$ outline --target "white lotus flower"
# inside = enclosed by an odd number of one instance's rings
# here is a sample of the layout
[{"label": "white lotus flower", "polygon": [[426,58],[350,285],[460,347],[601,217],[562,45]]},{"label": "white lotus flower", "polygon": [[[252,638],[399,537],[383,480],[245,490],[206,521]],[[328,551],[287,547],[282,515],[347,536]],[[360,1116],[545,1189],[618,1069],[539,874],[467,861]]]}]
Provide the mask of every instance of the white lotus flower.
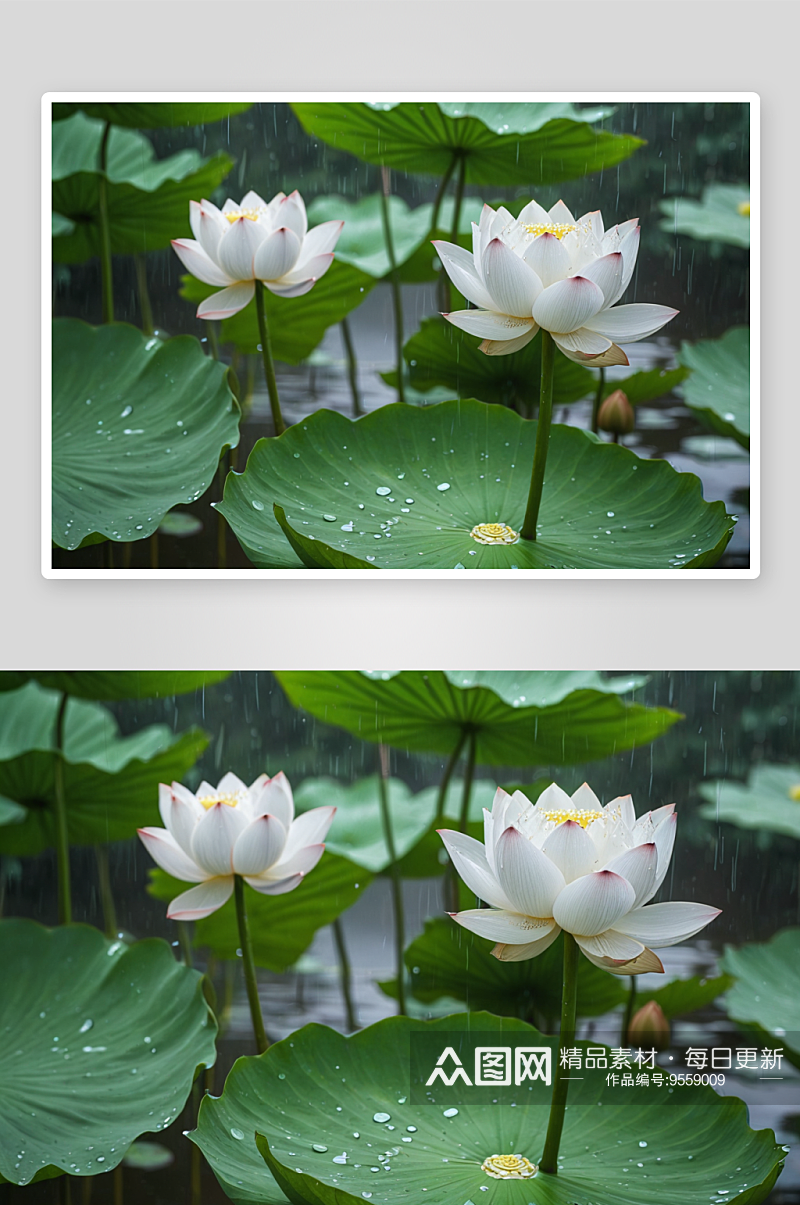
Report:
[{"label": "white lotus flower", "polygon": [[221,290],[203,301],[198,308],[196,316],[207,319],[227,318],[244,308],[254,296],[255,280],[260,280],[273,293],[287,298],[306,294],[328,269],[334,257],[333,252],[344,222],[334,220],[320,224],[309,232],[305,204],[296,189],[288,196],[280,192],[268,204],[255,192],[249,191],[238,206],[229,198],[220,210],[209,201],[190,202],[190,224],[196,239],[174,239],[171,244],[187,270],[205,284],[221,286]]},{"label": "white lotus flower", "polygon": [[291,786],[282,772],[271,779],[262,774],[249,788],[234,774],[226,773],[216,787],[202,781],[196,795],[180,784],[159,785],[159,809],[166,828],[149,827],[138,830],[140,838],[158,865],[173,877],[200,884],[171,901],[167,914],[171,919],[196,920],[208,916],[226,902],[234,890],[234,875],[239,875],[259,893],[275,895],[290,892],[315,867],[324,850],[324,840],[336,809],[332,807],[314,808],[295,819]]},{"label": "white lotus flower", "polygon": [[603,806],[586,783],[571,797],[554,783],[542,793],[534,806],[519,790],[512,796],[498,788],[491,813],[485,810],[485,845],[464,834],[448,830],[439,830],[452,860],[465,884],[492,907],[451,914],[461,926],[498,943],[492,952],[502,961],[520,961],[537,956],[553,943],[562,929],[574,936],[583,953],[592,963],[619,976],[664,970],[655,950],[692,937],[719,914],[719,909],[692,902],[666,902],[645,906],[664,880],[672,854],[677,818],[671,804],[636,817],[630,796],[620,797]]},{"label": "white lotus flower", "polygon": [[505,355],[520,349],[533,339],[540,327],[549,332],[564,355],[576,362],[596,367],[629,363],[616,341],[635,342],[655,333],[677,314],[676,310],[656,304],[631,304],[612,308],[630,283],[638,252],[640,232],[637,218],[605,230],[600,210],[588,213],[576,220],[561,200],[547,212],[532,199],[515,219],[507,209],[484,205],[479,226],[473,223],[473,253],[445,241],[434,241],[439,257],[455,288],[478,308],[452,312],[443,316],[455,326],[482,339],[481,350],[490,355]]}]

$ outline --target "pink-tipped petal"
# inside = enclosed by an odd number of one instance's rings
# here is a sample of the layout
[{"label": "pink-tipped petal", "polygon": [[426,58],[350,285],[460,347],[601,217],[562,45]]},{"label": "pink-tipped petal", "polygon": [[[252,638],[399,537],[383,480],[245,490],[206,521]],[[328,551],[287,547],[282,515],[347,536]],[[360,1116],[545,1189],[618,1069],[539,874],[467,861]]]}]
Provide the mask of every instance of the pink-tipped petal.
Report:
[{"label": "pink-tipped petal", "polygon": [[303,284],[310,280],[315,282],[325,275],[335,258],[332,252],[318,255],[303,263],[298,264],[281,278],[281,284],[292,285]]},{"label": "pink-tipped petal", "polygon": [[639,845],[612,858],[606,864],[605,869],[610,870],[626,879],[634,889],[635,897],[633,907],[637,908],[652,897],[655,887],[658,857],[655,842]]},{"label": "pink-tipped petal", "polygon": [[206,201],[198,203],[191,201],[190,206],[190,223],[196,239],[209,257],[216,263],[216,252],[222,235],[227,231],[228,223],[216,206]]},{"label": "pink-tipped petal", "polygon": [[305,237],[297,267],[302,266],[316,256],[333,252],[337,243],[344,225],[344,220],[333,220],[322,223],[311,229]]},{"label": "pink-tipped petal", "polygon": [[494,957],[503,962],[514,962],[527,960],[537,956],[549,947],[557,938],[562,931],[555,925],[551,932],[538,940],[522,944],[510,944],[498,943],[491,952]]},{"label": "pink-tipped petal", "polygon": [[217,265],[211,259],[197,241],[184,239],[176,239],[171,242],[173,249],[185,267],[194,277],[207,284],[214,286],[226,286],[232,283],[232,278]]},{"label": "pink-tipped petal", "polygon": [[441,240],[432,240],[433,244],[445,270],[458,292],[479,308],[489,310],[493,309],[491,297],[475,270],[473,255],[460,246]]},{"label": "pink-tipped petal", "polygon": [[500,341],[516,339],[521,335],[535,329],[535,324],[532,318],[525,319],[483,310],[463,310],[448,313],[443,315],[450,323],[469,334],[480,338]]},{"label": "pink-tipped petal", "polygon": [[693,936],[718,916],[721,910],[702,904],[691,902],[664,902],[640,908],[616,920],[611,927],[654,949],[673,945]]},{"label": "pink-tipped petal", "polygon": [[584,952],[602,960],[607,960],[614,963],[627,963],[632,961],[644,952],[643,944],[631,938],[613,930],[608,931],[592,937],[581,936],[576,939],[580,947]]},{"label": "pink-tipped petal", "polygon": [[168,919],[183,920],[198,920],[206,917],[224,905],[233,893],[234,883],[233,875],[212,878],[178,896],[169,904],[167,913]]},{"label": "pink-tipped petal", "polygon": [[584,782],[571,796],[571,801],[576,810],[583,811],[588,811],[597,813],[598,817],[602,814],[603,809],[599,799],[588,783]]},{"label": "pink-tipped petal", "polygon": [[277,224],[286,227],[294,233],[302,245],[307,233],[308,227],[305,205],[299,192],[295,190],[281,201],[277,214]]},{"label": "pink-tipped petal", "polygon": [[589,317],[581,324],[615,342],[634,342],[650,336],[659,330],[676,316],[678,311],[669,307],[654,304],[634,303],[636,304],[617,306]]},{"label": "pink-tipped petal", "polygon": [[552,919],[530,917],[502,910],[486,909],[471,909],[452,914],[454,920],[463,927],[479,936],[505,944],[526,944],[533,940],[538,940],[548,935],[554,927]]},{"label": "pink-tipped petal", "polygon": [[245,797],[248,795],[248,788],[244,781],[232,772],[226,772],[217,784],[216,790],[218,794],[227,794]]},{"label": "pink-tipped petal", "polygon": [[482,256],[482,269],[485,286],[492,300],[492,308],[503,314],[528,319],[532,312],[535,302],[542,292],[542,283],[534,269],[518,256],[498,238],[489,242]]},{"label": "pink-tipped petal", "polygon": [[631,909],[635,896],[634,888],[622,877],[610,871],[604,870],[589,874],[567,885],[555,901],[553,915],[560,927],[575,935],[594,936],[613,926],[616,921]]},{"label": "pink-tipped petal", "polygon": [[305,876],[301,873],[296,873],[276,881],[258,877],[247,877],[245,881],[255,890],[261,894],[270,895],[278,895],[285,894],[295,889],[302,881]]},{"label": "pink-tipped petal", "polygon": [[582,949],[584,956],[596,966],[612,974],[622,976],[628,976],[646,973],[663,973],[664,969],[660,959],[653,951],[646,948],[641,954],[630,962],[619,963],[609,958],[600,958],[590,953],[587,949]]},{"label": "pink-tipped petal", "polygon": [[196,826],[193,834],[191,850],[194,861],[207,873],[214,876],[229,875],[233,873],[232,855],[234,846],[241,832],[246,828],[250,818],[245,810],[239,807],[233,807],[220,802],[211,805]]},{"label": "pink-tipped petal", "polygon": [[325,848],[324,843],[317,843],[300,848],[288,858],[284,856],[261,877],[275,881],[289,877],[297,873],[306,874],[315,868],[321,858]]},{"label": "pink-tipped petal", "polygon": [[163,829],[152,827],[146,827],[137,830],[142,843],[159,867],[175,878],[189,882],[203,882],[208,876],[181,848],[169,832]]},{"label": "pink-tipped petal", "polygon": [[267,204],[261,196],[253,190],[249,190],[241,200],[239,208],[242,210],[254,210],[256,211],[267,208]]},{"label": "pink-tipped petal", "polygon": [[575,810],[571,797],[560,787],[555,783],[551,783],[541,792],[534,807],[537,812],[571,812]]},{"label": "pink-tipped petal", "polygon": [[571,266],[571,259],[568,252],[556,235],[546,232],[534,239],[524,252],[524,260],[535,272],[541,281],[544,288],[566,278]]},{"label": "pink-tipped petal", "polygon": [[[531,917],[548,918],[553,916],[554,902],[564,887],[564,878],[559,868],[516,828],[507,828],[496,842],[495,857],[498,881],[505,894],[512,902],[514,910]],[[511,940],[499,937],[495,940]]]},{"label": "pink-tipped petal", "polygon": [[261,874],[278,861],[282,854],[286,843],[286,830],[280,820],[268,814],[260,816],[251,823],[239,834],[234,845],[232,855],[232,866],[235,873],[245,876]]},{"label": "pink-tipped petal", "polygon": [[625,366],[629,365],[628,356],[616,345],[611,343],[608,350],[598,355],[587,354],[581,351],[573,351],[561,343],[561,336],[554,336],[555,341],[566,358],[576,363],[592,367],[604,367],[620,365]]},{"label": "pink-tipped petal", "polygon": [[597,864],[597,851],[593,840],[578,822],[569,820],[558,825],[545,839],[542,845],[542,852],[560,869],[566,884],[593,871]]},{"label": "pink-tipped petal", "polygon": [[167,794],[160,809],[167,828],[179,846],[191,858],[191,844],[195,826],[205,814],[203,809],[193,800],[194,806],[186,802],[184,798],[175,794],[171,788],[167,788]]},{"label": "pink-tipped petal", "polygon": [[297,283],[290,283],[286,280],[278,281],[263,281],[264,286],[274,295],[289,298],[302,296],[310,292],[316,283],[316,277],[311,277],[306,280],[301,281]]},{"label": "pink-tipped petal", "polygon": [[270,813],[279,819],[288,832],[294,818],[294,806],[292,790],[290,784],[282,770],[270,780],[265,774],[259,781],[260,790],[254,790],[256,784],[253,784],[253,815],[259,815]]},{"label": "pink-tipped petal", "polygon": [[253,263],[254,275],[261,281],[278,281],[295,266],[299,258],[301,243],[294,231],[286,227],[281,227],[268,236],[256,250]]},{"label": "pink-tipped petal", "polygon": [[438,830],[458,874],[469,889],[480,899],[494,907],[509,911],[515,911],[514,906],[502,890],[488,862],[486,850],[482,844],[468,835],[452,830]]},{"label": "pink-tipped petal", "polygon": [[619,251],[598,258],[582,270],[582,276],[592,281],[601,289],[604,299],[604,308],[610,306],[616,298],[620,295],[624,270],[623,256]]},{"label": "pink-tipped petal", "polygon": [[615,304],[624,294],[631,280],[637,259],[639,250],[641,230],[638,224],[624,236],[619,245],[619,250],[623,258],[623,268],[622,275],[616,295],[607,301],[606,308]]},{"label": "pink-tipped petal", "polygon": [[509,355],[525,347],[536,335],[539,329],[534,322],[531,329],[515,339],[500,341],[484,339],[478,349],[486,355]]},{"label": "pink-tipped petal", "polygon": [[533,316],[538,325],[554,334],[569,333],[585,325],[587,320],[601,309],[604,300],[602,292],[596,284],[580,275],[556,282],[542,291],[535,303],[533,309]]},{"label": "pink-tipped petal", "polygon": [[617,813],[620,817],[628,829],[633,830],[636,822],[635,811],[631,795],[627,795],[618,797],[612,800],[605,806],[604,811],[610,814]]},{"label": "pink-tipped petal", "polygon": [[210,296],[199,305],[197,311],[197,317],[207,319],[225,319],[242,310],[253,298],[255,286],[253,280],[234,284]]},{"label": "pink-tipped petal", "polygon": [[653,838],[658,852],[658,861],[655,881],[650,898],[654,895],[663,882],[668,870],[673,851],[677,828],[677,815],[673,812],[658,823],[655,829]]},{"label": "pink-tipped petal", "polygon": [[562,200],[558,200],[551,208],[548,212],[548,216],[551,223],[555,225],[565,224],[566,225],[576,225],[574,216]]},{"label": "pink-tipped petal", "polygon": [[256,222],[244,217],[240,217],[228,225],[229,229],[222,235],[216,253],[217,262],[232,281],[249,281],[255,278],[254,258],[258,249],[265,240],[265,228]]},{"label": "pink-tipped petal", "polygon": [[324,841],[333,820],[336,811],[336,807],[329,806],[312,809],[297,817],[293,822],[290,829],[283,857],[287,859],[304,847]]}]

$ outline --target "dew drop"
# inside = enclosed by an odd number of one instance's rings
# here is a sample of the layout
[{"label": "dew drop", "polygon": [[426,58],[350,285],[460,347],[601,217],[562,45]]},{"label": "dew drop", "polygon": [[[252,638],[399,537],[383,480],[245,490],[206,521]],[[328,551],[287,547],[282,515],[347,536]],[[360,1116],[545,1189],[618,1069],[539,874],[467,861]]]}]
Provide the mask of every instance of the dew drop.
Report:
[{"label": "dew drop", "polygon": [[449,1118],[455,1117],[459,1112],[457,1108],[451,1108],[444,1111],[443,1114],[444,1117]]},{"label": "dew drop", "polygon": [[264,511],[264,505],[261,501],[254,499],[252,502],[252,507],[258,511]]},{"label": "dew drop", "polygon": [[336,522],[336,516],[331,514],[326,513],[322,516],[325,521],[330,522]]},{"label": "dew drop", "polygon": [[378,1112],[373,1115],[373,1120],[378,1123],[385,1123],[391,1120],[391,1114],[382,1112]]},{"label": "dew drop", "polygon": [[450,489],[450,484],[445,482],[438,485],[437,490],[441,492],[444,492]]},{"label": "dew drop", "polygon": [[244,1134],[242,1130],[234,1127],[230,1129],[230,1131],[232,1137],[237,1140],[244,1140]]}]

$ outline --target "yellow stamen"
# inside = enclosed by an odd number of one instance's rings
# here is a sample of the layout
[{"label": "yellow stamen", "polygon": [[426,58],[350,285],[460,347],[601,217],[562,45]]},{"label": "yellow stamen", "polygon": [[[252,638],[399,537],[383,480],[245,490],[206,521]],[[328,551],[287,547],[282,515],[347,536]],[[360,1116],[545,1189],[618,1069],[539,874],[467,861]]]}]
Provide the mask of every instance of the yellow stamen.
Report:
[{"label": "yellow stamen", "polygon": [[257,221],[259,217],[259,211],[251,209],[226,212],[223,216],[232,224],[240,218],[245,218],[251,221]]},{"label": "yellow stamen", "polygon": [[528,232],[536,236],[548,233],[553,235],[560,240],[567,234],[577,229],[577,225],[561,223],[559,224],[551,224],[537,223],[539,224],[526,225],[525,228]]},{"label": "yellow stamen", "polygon": [[750,217],[750,202],[740,202],[737,207],[737,211],[740,215]]},{"label": "yellow stamen", "polygon": [[800,784],[790,787],[788,794],[790,799],[794,801],[800,802]]},{"label": "yellow stamen", "polygon": [[230,807],[236,807],[241,800],[238,795],[228,793],[202,797],[198,801],[204,809],[208,810],[215,805],[220,803]]},{"label": "yellow stamen", "polygon": [[494,1155],[487,1158],[481,1165],[481,1170],[493,1178],[506,1179],[515,1179],[530,1178],[536,1174],[538,1167],[526,1158],[519,1155]]},{"label": "yellow stamen", "polygon": [[483,523],[473,527],[470,533],[473,539],[482,544],[513,544],[519,541],[519,534],[506,524],[500,523]]},{"label": "yellow stamen", "polygon": [[556,824],[560,824],[569,821],[573,821],[581,825],[582,828],[587,828],[592,822],[601,818],[601,813],[596,811],[586,810],[578,810],[574,811],[564,810],[552,810],[543,813],[544,818]]}]

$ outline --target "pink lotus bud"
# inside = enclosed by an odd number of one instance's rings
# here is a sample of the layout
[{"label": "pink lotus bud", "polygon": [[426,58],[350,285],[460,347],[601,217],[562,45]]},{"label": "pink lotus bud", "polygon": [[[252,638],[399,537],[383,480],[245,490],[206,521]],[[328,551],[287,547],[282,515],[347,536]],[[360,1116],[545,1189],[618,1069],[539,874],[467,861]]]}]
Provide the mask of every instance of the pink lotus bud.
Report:
[{"label": "pink lotus bud", "polygon": [[617,389],[608,395],[601,404],[598,413],[598,425],[600,429],[619,435],[633,432],[635,425],[635,415],[627,396],[621,389]]},{"label": "pink lotus bud", "polygon": [[628,1027],[627,1040],[640,1046],[646,1045],[660,1051],[668,1049],[670,1041],[670,1025],[663,1011],[656,1001],[651,1000],[635,1013]]}]

